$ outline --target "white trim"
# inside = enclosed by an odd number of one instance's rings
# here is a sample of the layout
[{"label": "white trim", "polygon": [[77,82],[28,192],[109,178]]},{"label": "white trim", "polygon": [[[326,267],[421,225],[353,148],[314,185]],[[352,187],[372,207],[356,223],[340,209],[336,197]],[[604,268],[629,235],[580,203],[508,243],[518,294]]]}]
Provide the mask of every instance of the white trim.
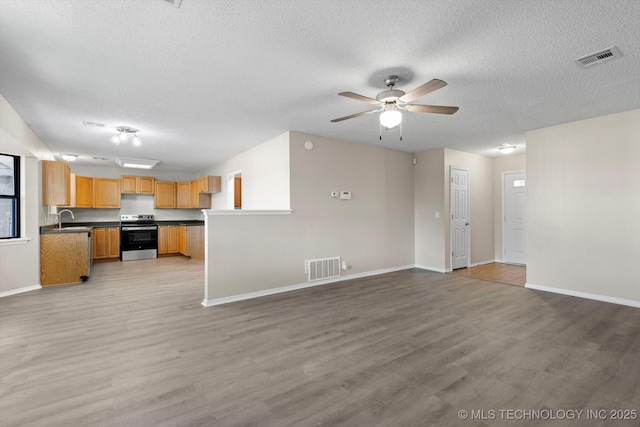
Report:
[{"label": "white trim", "polygon": [[446,273],[447,271],[447,269],[440,268],[428,266],[418,265],[417,264],[413,267],[417,268],[432,271],[440,273]]},{"label": "white trim", "polygon": [[202,211],[205,216],[236,216],[259,215],[290,215],[293,211],[290,209],[284,209],[282,210],[204,210]]},{"label": "white trim", "polygon": [[572,296],[582,298],[623,305],[640,308],[640,301],[631,300],[608,296],[588,293],[560,288],[538,285],[530,283],[526,283],[524,288],[530,289],[554,293]]},{"label": "white trim", "polygon": [[6,239],[0,240],[0,246],[4,246],[21,244],[25,244],[31,241],[32,239],[28,237],[26,238],[20,238]]},{"label": "white trim", "polygon": [[312,282],[313,283],[303,283],[268,289],[209,300],[205,298],[202,302],[202,306],[207,307],[266,296],[286,292],[338,282],[371,276],[409,269],[414,268],[414,265],[407,265],[403,266],[395,267],[366,272],[330,279]]},{"label": "white trim", "polygon": [[43,287],[39,284],[31,286],[29,286],[11,290],[10,291],[6,291],[0,292],[0,298],[5,297],[16,294],[18,294],[30,291],[41,289]]}]

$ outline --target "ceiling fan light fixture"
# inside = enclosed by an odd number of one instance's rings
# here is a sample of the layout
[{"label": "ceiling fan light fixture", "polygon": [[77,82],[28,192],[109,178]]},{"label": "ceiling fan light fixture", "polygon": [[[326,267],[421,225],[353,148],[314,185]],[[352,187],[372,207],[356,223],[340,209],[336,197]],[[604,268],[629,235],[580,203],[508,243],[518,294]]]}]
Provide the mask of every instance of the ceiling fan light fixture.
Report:
[{"label": "ceiling fan light fixture", "polygon": [[134,134],[134,136],[131,141],[132,141],[132,145],[135,147],[140,147],[142,144],[141,138],[136,135],[138,134]]},{"label": "ceiling fan light fixture", "polygon": [[115,134],[117,135],[113,135],[110,139],[110,142],[114,144],[115,145],[119,145],[121,143],[120,136],[119,134]]},{"label": "ceiling fan light fixture", "polygon": [[381,113],[379,119],[382,126],[388,129],[394,128],[400,124],[402,120],[402,114],[398,109],[393,108],[391,109],[387,109]]},{"label": "ceiling fan light fixture", "polygon": [[77,159],[78,155],[74,154],[61,154],[61,158],[66,161],[69,162],[75,161]]}]

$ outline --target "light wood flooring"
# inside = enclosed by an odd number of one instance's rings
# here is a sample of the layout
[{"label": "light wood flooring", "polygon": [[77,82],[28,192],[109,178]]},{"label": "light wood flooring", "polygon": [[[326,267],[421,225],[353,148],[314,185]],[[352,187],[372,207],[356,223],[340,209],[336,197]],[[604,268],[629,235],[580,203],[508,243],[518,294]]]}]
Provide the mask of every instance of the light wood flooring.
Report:
[{"label": "light wood flooring", "polygon": [[489,263],[473,267],[457,269],[450,273],[468,277],[524,287],[526,283],[526,267],[522,265],[517,265],[501,263]]},{"label": "light wood flooring", "polygon": [[637,426],[640,421],[585,420],[523,421],[495,420],[460,420],[459,410],[549,409],[638,410],[640,406],[640,309],[530,290],[460,276],[413,269],[207,308],[200,306],[203,295],[203,262],[174,258],[96,265],[87,284],[53,287],[0,299],[0,426],[373,426]]}]

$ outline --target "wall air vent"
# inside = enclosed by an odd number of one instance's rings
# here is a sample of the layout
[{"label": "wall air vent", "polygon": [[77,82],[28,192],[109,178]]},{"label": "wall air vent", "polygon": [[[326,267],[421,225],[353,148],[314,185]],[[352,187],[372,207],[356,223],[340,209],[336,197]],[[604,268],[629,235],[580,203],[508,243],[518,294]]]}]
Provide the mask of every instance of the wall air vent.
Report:
[{"label": "wall air vent", "polygon": [[309,260],[305,260],[305,271],[308,276],[308,282],[310,282],[332,278],[340,277],[341,273],[340,264],[340,257],[331,257],[333,258],[328,258]]},{"label": "wall air vent", "polygon": [[610,60],[615,59],[622,57],[622,55],[616,46],[612,46],[612,47],[590,54],[574,60],[574,61],[580,65],[584,68]]}]

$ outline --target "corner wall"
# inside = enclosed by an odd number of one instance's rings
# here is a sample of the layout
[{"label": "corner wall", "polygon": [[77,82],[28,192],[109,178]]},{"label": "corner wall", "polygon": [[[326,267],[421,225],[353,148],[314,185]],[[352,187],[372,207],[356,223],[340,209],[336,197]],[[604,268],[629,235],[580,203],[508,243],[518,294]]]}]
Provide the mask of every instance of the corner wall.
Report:
[{"label": "corner wall", "polygon": [[[206,220],[207,246],[205,303],[249,293],[269,292],[275,288],[307,284],[303,260],[339,256],[352,267],[343,273],[343,279],[369,272],[412,267],[414,263],[413,167],[411,154],[397,151],[299,133],[290,132],[291,212],[269,215],[244,209],[240,212],[208,211]],[[353,197],[350,201],[330,198],[331,191],[351,191]],[[310,139],[314,144],[313,150],[306,150],[303,143]]]},{"label": "corner wall", "polygon": [[527,176],[527,287],[545,287],[552,291],[619,302],[640,305],[640,288],[635,264],[640,257],[640,204],[640,109],[526,132],[527,150],[526,164]]}]

